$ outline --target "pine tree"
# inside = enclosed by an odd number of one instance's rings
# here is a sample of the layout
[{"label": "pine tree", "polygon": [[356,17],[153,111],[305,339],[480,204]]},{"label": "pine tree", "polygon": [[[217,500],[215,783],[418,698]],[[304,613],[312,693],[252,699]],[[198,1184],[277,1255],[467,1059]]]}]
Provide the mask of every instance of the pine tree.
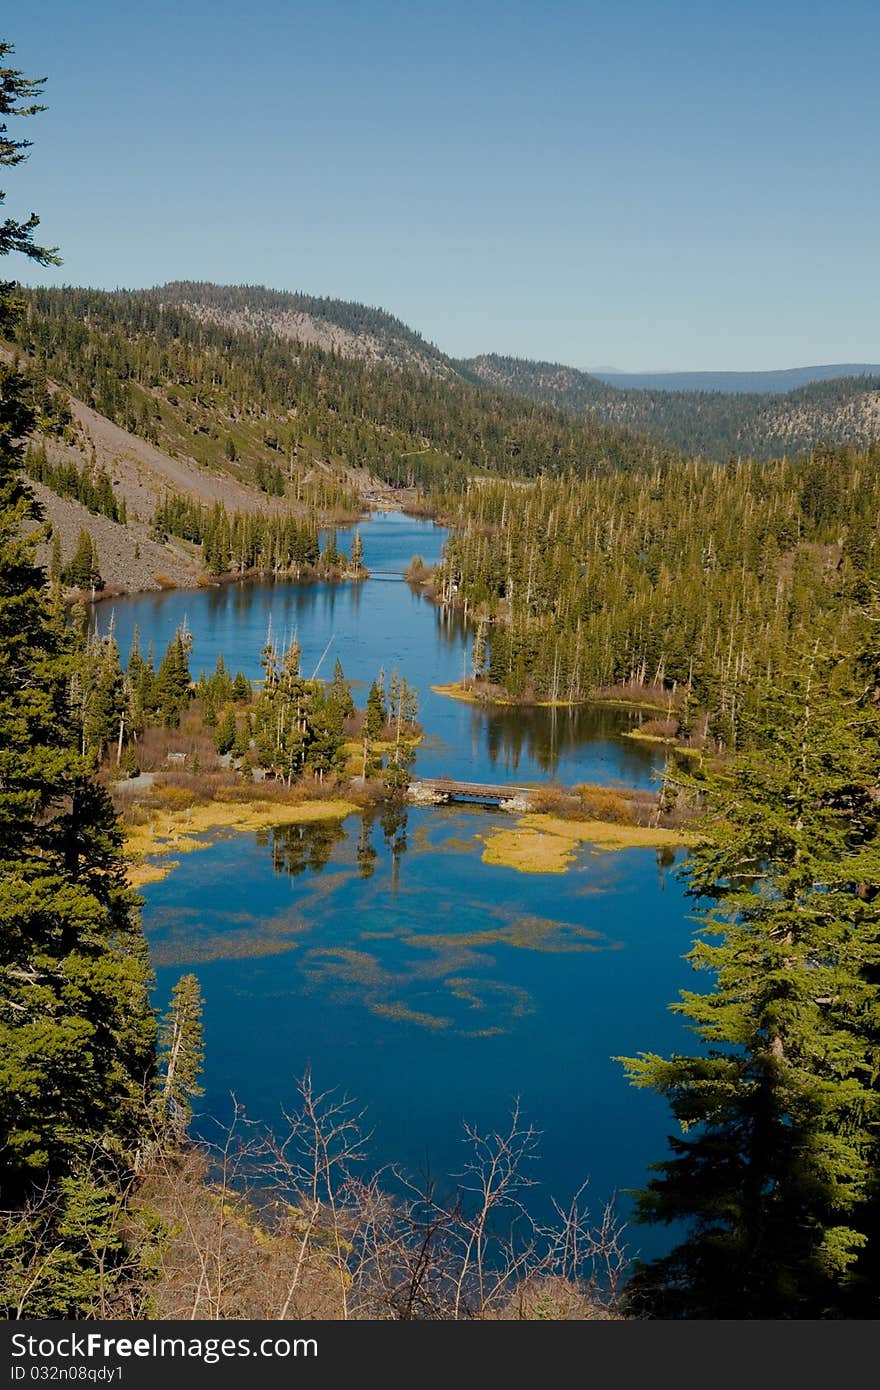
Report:
[{"label": "pine tree", "polygon": [[360,531],[356,530],[352,541],[351,560],[351,566],[353,571],[356,576],[360,577],[363,566],[363,553],[364,555],[363,543]]},{"label": "pine tree", "polygon": [[394,725],[395,735],[394,751],[385,770],[385,784],[392,793],[399,794],[408,787],[415,758],[415,745],[412,737],[418,715],[418,692],[406,682],[405,677],[398,677],[396,670],[392,675],[390,689],[393,693],[390,699],[390,717]]},{"label": "pine tree", "polygon": [[191,1103],[193,1098],[204,1093],[199,1083],[204,1058],[202,1021],[203,1003],[197,977],[192,973],[181,977],[173,988],[170,1008],[161,1021],[159,1032],[159,1091],[163,1113],[175,1129],[184,1130],[191,1115]]},{"label": "pine tree", "polygon": [[[33,1194],[49,1192],[51,1200],[50,1237],[63,1241],[64,1216],[73,1214],[73,1178],[87,1160],[109,1176],[125,1166],[138,1139],[143,1092],[153,1076],[155,1032],[148,994],[150,974],[134,896],[127,886],[121,834],[107,794],[91,781],[79,749],[82,734],[68,696],[75,663],[73,639],[51,602],[23,524],[40,513],[22,476],[20,441],[34,425],[22,377],[6,360],[0,363],[0,925],[0,1133],[0,1201],[5,1209],[26,1203]],[[30,113],[38,86],[6,68],[0,82],[0,116]],[[14,248],[44,263],[53,256],[33,244],[34,216],[26,222],[0,225],[0,255]],[[46,1315],[64,1316],[76,1299],[60,1278],[39,1305]],[[0,287],[0,321],[7,331],[18,313],[9,286]],[[0,164],[16,164],[23,156],[23,144],[2,135]]]},{"label": "pine tree", "polygon": [[364,725],[364,732],[367,738],[373,741],[378,738],[385,724],[387,716],[387,710],[383,690],[375,679],[371,684],[368,694],[365,710]]},{"label": "pine tree", "polygon": [[191,681],[188,659],[191,646],[191,638],[184,628],[178,628],[167,649],[154,681],[154,699],[165,727],[178,727],[181,716],[188,704]]},{"label": "pine tree", "polygon": [[248,703],[252,697],[252,691],[250,682],[240,670],[237,672],[233,682],[232,697],[235,703]]},{"label": "pine tree", "polygon": [[84,590],[100,586],[100,576],[96,548],[88,532],[82,527],[79,533],[76,549],[70,562],[64,569],[63,576],[66,583],[72,587]]},{"label": "pine tree", "polygon": [[708,1047],[702,1055],[626,1059],[631,1081],[665,1095],[684,1132],[639,1199],[640,1220],[690,1224],[689,1234],[668,1256],[640,1267],[629,1288],[634,1308],[666,1317],[808,1317],[845,1314],[869,1238],[869,1200],[876,1195],[880,1057],[880,809],[875,790],[880,780],[880,718],[876,705],[815,649],[789,676],[788,689],[765,689],[749,721],[750,749],[738,756],[731,779],[714,785],[713,816],[693,856],[691,892],[715,902],[689,960],[716,978],[710,993],[684,992],[676,1010],[690,1019]]},{"label": "pine tree", "polygon": [[474,679],[480,679],[485,675],[487,652],[486,631],[487,625],[484,618],[478,622],[473,641],[472,656],[472,672]]},{"label": "pine tree", "polygon": [[236,741],[237,727],[234,709],[228,705],[223,716],[219,722],[215,734],[215,748],[220,755],[224,755],[232,751]]},{"label": "pine tree", "polygon": [[109,634],[102,639],[95,631],[90,632],[78,657],[72,685],[79,707],[78,721],[82,732],[82,752],[100,763],[106,745],[112,741],[120,742],[123,734],[126,708],[125,682],[119,660],[119,652],[111,626]]},{"label": "pine tree", "polygon": [[381,758],[376,755],[372,746],[379,738],[386,720],[387,714],[384,691],[384,675],[380,673],[380,677],[372,682],[369,690],[365,708],[362,731],[363,751],[363,777],[375,776],[382,768]]},{"label": "pine tree", "polygon": [[355,708],[350,685],[345,676],[341,662],[338,657],[335,662],[332,679],[328,688],[328,697],[337,712],[341,724],[353,715]]}]

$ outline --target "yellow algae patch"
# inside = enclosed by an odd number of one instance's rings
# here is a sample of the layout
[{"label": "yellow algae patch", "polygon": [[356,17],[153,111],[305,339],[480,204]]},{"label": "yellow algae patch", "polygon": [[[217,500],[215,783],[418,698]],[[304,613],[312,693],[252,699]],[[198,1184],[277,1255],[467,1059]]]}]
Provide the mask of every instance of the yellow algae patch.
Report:
[{"label": "yellow algae patch", "polygon": [[481,859],[488,864],[510,867],[522,872],[542,873],[562,873],[568,868],[581,844],[590,843],[603,850],[614,850],[637,847],[680,847],[689,843],[689,837],[679,831],[660,828],[616,824],[595,820],[567,820],[547,814],[533,813],[519,818],[514,829],[497,830],[484,837],[485,848]]},{"label": "yellow algae patch", "polygon": [[574,856],[577,841],[537,831],[518,829],[501,830],[484,837],[485,847],[481,859],[487,864],[510,867],[522,872],[563,873]]},{"label": "yellow algae patch", "polygon": [[369,1006],[373,1012],[380,1016],[400,1021],[414,1023],[426,1028],[434,1030],[441,1030],[450,1026],[451,1020],[446,1017],[433,1015],[424,1012],[413,1010],[401,1002],[374,1003]]},{"label": "yellow algae patch", "polygon": [[[212,842],[208,835],[210,831],[228,829],[238,831],[257,830],[283,825],[342,820],[360,809],[353,803],[342,798],[288,803],[281,801],[214,801],[171,811],[158,809],[145,824],[126,827],[126,851],[135,859],[151,856],[184,853],[208,847]],[[176,864],[155,865],[136,863],[129,868],[129,883],[135,887],[164,878]]]},{"label": "yellow algae patch", "polygon": [[151,883],[161,881],[169,875],[171,871],[179,865],[179,861],[170,861],[162,864],[142,863],[128,866],[127,880],[130,887],[136,889]]}]

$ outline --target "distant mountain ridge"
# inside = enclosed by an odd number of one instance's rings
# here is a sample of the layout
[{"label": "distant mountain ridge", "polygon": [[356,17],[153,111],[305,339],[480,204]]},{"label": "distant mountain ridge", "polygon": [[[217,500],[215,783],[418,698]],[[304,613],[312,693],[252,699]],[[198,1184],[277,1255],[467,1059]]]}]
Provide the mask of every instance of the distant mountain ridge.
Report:
[{"label": "distant mountain ridge", "polygon": [[749,456],[761,459],[803,451],[822,443],[863,446],[880,436],[880,374],[819,380],[781,394],[633,388],[623,388],[566,365],[489,354],[456,364],[464,375],[500,390],[662,439],[684,451],[722,460],[732,456]]},{"label": "distant mountain ridge", "polygon": [[880,377],[880,364],[849,363],[845,364],[831,364],[762,371],[679,371],[630,373],[607,367],[591,368],[587,374],[619,389],[647,389],[671,391],[718,391],[727,394],[785,394],[800,387],[821,381],[869,376]]}]

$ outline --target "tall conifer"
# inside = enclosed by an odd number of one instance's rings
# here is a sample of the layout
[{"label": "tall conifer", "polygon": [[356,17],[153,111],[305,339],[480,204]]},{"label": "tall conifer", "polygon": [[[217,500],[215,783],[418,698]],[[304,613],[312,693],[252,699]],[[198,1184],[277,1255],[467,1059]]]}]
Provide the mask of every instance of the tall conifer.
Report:
[{"label": "tall conifer", "polygon": [[712,902],[689,960],[715,977],[710,992],[685,991],[674,1009],[689,1019],[707,1047],[699,1055],[625,1059],[631,1081],[666,1096],[683,1132],[639,1199],[640,1220],[688,1225],[688,1234],[667,1257],[639,1267],[630,1289],[635,1308],[666,1317],[813,1317],[846,1312],[868,1242],[880,1108],[880,849],[879,845],[880,717],[876,704],[833,661],[814,650],[789,674],[788,689],[765,689],[749,728],[750,750],[738,757],[732,775],[714,786],[712,819],[692,857],[691,893]]},{"label": "tall conifer", "polygon": [[[51,1271],[33,1297],[42,1315],[62,1314],[79,1304],[71,1272],[89,1258],[85,1237],[77,1244],[69,1235],[68,1204],[82,1197],[83,1183],[94,1182],[95,1165],[105,1173],[117,1172],[137,1142],[144,1091],[152,1076],[155,1029],[148,998],[149,970],[134,896],[127,887],[119,828],[106,793],[90,780],[80,750],[81,734],[70,698],[74,640],[46,589],[44,572],[34,561],[34,539],[24,534],[40,512],[20,472],[23,439],[34,424],[22,377],[9,362],[0,361],[0,1059],[0,1207],[24,1204],[39,1193],[67,1263],[53,1285]],[[0,70],[0,116],[34,114],[39,85],[9,68]],[[32,240],[37,218],[0,225],[0,255],[15,249],[44,264],[56,258]],[[15,165],[24,155],[25,142],[13,140],[0,125],[0,164]],[[18,312],[11,285],[0,286],[0,326],[9,329]],[[11,50],[0,45],[0,60]]]}]

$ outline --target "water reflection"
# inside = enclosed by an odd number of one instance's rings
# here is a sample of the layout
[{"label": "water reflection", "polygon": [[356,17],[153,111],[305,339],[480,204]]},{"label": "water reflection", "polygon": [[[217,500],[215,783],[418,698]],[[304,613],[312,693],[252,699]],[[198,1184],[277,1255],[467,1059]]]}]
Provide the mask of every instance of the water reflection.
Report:
[{"label": "water reflection", "polygon": [[287,825],[257,832],[257,844],[269,846],[272,866],[276,873],[287,874],[294,878],[309,870],[313,873],[320,873],[330,861],[335,847],[347,841],[347,831],[340,822],[319,821],[311,823]]},{"label": "water reflection", "polygon": [[[561,765],[570,766],[578,750],[589,744],[616,741],[639,723],[638,713],[600,706],[524,708],[512,706],[495,706],[484,711],[471,706],[473,737],[479,737],[484,732],[489,760],[494,768],[516,775],[521,767],[534,777],[535,768],[546,776],[555,777]],[[629,756],[641,761],[646,769],[651,769],[656,756],[653,750],[634,742],[628,745]]]},{"label": "water reflection", "polygon": [[378,853],[373,843],[372,835],[375,816],[375,811],[371,809],[363,814],[357,844],[356,858],[360,877],[364,879],[369,879],[375,871]]}]

